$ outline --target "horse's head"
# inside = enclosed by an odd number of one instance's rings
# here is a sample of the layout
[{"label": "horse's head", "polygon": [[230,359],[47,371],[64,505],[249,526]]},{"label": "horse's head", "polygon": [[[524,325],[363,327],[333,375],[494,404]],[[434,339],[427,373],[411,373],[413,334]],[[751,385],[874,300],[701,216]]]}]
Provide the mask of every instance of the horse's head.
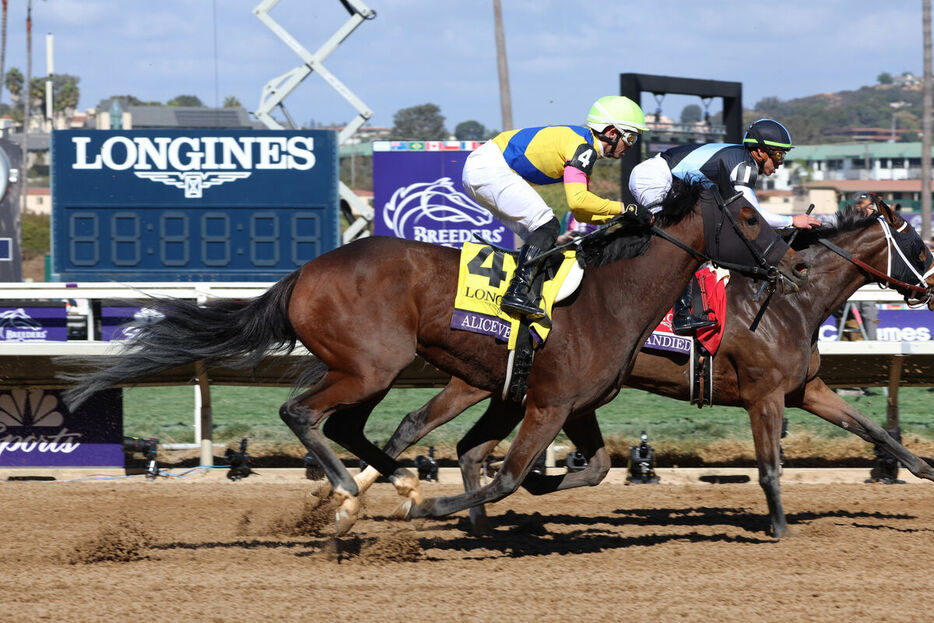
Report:
[{"label": "horse's head", "polygon": [[888,285],[903,295],[909,305],[925,305],[934,312],[934,257],[916,230],[894,211],[880,198],[876,198],[875,203],[879,215],[878,219],[883,229],[887,244],[886,273],[890,280],[882,280],[882,285]]},{"label": "horse's head", "polygon": [[885,287],[891,287],[904,296],[907,303],[914,306],[927,305],[929,309],[934,310],[934,257],[917,232],[882,200],[875,198],[871,207],[850,206],[836,214],[833,221],[817,229],[802,232],[795,245],[799,249],[820,244],[839,256],[855,265],[862,273],[866,281],[874,281]]},{"label": "horse's head", "polygon": [[704,222],[705,253],[716,262],[737,265],[730,268],[760,276],[774,267],[778,273],[783,293],[796,292],[807,283],[809,266],[806,260],[786,243],[775,229],[770,226],[753,206],[742,196],[736,198],[721,208],[712,189],[705,189],[700,194],[699,203]]}]

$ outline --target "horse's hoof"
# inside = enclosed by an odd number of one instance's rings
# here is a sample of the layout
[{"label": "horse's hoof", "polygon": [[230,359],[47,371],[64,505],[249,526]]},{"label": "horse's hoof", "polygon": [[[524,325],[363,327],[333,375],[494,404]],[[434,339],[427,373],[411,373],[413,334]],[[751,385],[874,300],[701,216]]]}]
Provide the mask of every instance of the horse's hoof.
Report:
[{"label": "horse's hoof", "polygon": [[434,498],[425,499],[421,504],[417,504],[411,499],[410,499],[403,503],[400,508],[405,508],[405,514],[404,518],[409,519],[414,519],[427,517],[431,515],[431,512],[434,505]]},{"label": "horse's hoof", "polygon": [[410,510],[413,505],[413,500],[410,499],[403,502],[389,515],[390,519],[399,520],[411,519]]},{"label": "horse's hoof", "polygon": [[358,518],[361,505],[359,497],[353,496],[346,496],[337,510],[335,514],[336,535],[340,536],[346,534],[352,527]]},{"label": "horse's hoof", "polygon": [[337,536],[342,536],[349,532],[355,523],[356,517],[345,509],[338,509],[335,514],[335,527]]},{"label": "horse's hoof", "polygon": [[425,499],[420,486],[420,483],[416,475],[404,468],[399,468],[389,479],[396,488],[397,492],[400,496],[409,498],[417,505],[423,503]]}]

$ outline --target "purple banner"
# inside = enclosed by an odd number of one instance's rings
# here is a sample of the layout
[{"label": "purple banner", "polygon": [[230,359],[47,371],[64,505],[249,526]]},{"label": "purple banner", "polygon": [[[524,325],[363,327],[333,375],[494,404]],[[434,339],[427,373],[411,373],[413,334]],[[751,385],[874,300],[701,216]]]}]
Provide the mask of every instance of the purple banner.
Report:
[{"label": "purple banner", "polygon": [[492,336],[501,341],[508,342],[511,331],[511,327],[509,323],[497,317],[479,313],[455,309],[452,316],[451,328],[473,332]]},{"label": "purple banner", "polygon": [[[925,308],[913,310],[903,305],[880,304],[878,313],[877,340],[882,341],[930,341],[934,335],[934,315]],[[831,316],[822,325],[819,330],[819,341],[834,341],[839,339],[836,319]]]},{"label": "purple banner", "polygon": [[75,412],[70,412],[61,399],[59,390],[37,389],[0,390],[0,467],[124,467],[122,407],[122,389],[111,389],[96,393]]},{"label": "purple banner", "polygon": [[674,334],[661,332],[653,332],[643,345],[643,348],[668,351],[682,353],[690,353],[692,338],[679,336]]},{"label": "purple banner", "polygon": [[399,237],[459,248],[467,241],[475,241],[475,232],[489,242],[512,248],[513,234],[487,210],[465,193],[461,180],[464,162],[472,149],[480,143],[468,141],[439,141],[433,142],[383,141],[374,143],[373,164],[374,208],[374,234]]},{"label": "purple banner", "polygon": [[[920,235],[921,233],[923,220],[921,212],[903,212],[905,211],[899,213],[901,217],[911,225]],[[934,225],[934,219],[932,219],[932,225]]]},{"label": "purple banner", "polygon": [[22,306],[14,305],[7,302],[4,306],[0,307],[0,341],[24,342],[29,341],[67,341],[67,333],[66,308],[64,303],[58,304],[38,305],[34,303],[26,303]]}]

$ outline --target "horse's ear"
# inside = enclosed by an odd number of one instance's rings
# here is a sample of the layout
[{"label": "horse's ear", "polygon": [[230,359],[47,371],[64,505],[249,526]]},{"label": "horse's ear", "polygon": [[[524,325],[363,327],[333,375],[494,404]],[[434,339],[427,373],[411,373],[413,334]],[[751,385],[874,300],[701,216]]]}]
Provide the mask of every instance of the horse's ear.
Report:
[{"label": "horse's ear", "polygon": [[897,229],[901,226],[904,221],[896,212],[889,207],[881,197],[875,197],[876,207],[890,225]]}]

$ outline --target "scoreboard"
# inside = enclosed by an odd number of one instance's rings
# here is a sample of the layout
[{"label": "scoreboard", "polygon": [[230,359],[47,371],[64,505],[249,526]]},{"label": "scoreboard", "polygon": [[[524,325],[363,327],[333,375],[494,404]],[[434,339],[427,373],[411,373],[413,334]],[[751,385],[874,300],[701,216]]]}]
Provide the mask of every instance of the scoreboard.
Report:
[{"label": "scoreboard", "polygon": [[340,245],[337,133],[323,130],[226,130],[68,130],[52,132],[52,268],[58,280],[199,281],[274,281],[313,258]]}]

